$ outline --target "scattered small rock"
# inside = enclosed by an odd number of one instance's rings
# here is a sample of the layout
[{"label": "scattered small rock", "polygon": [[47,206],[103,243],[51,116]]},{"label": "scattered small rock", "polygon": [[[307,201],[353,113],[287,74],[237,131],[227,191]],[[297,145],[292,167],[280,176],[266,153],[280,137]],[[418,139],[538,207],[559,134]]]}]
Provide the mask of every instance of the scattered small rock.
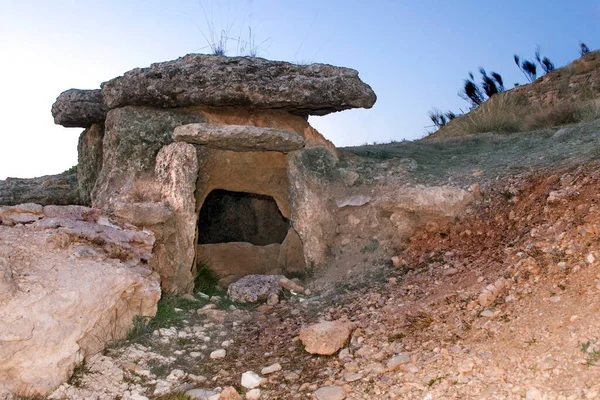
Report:
[{"label": "scattered small rock", "polygon": [[241,385],[246,388],[249,389],[253,389],[261,385],[262,379],[259,375],[252,371],[248,371],[242,374]]},{"label": "scattered small rock", "polygon": [[224,349],[219,349],[210,353],[210,358],[213,359],[220,359],[225,357],[226,355],[226,350]]},{"label": "scattered small rock", "polygon": [[282,370],[282,366],[278,363],[276,363],[269,366],[265,367],[261,370],[261,374],[266,375]]},{"label": "scattered small rock", "polygon": [[346,392],[342,387],[338,386],[324,386],[315,391],[313,394],[317,400],[342,400],[346,398]]}]

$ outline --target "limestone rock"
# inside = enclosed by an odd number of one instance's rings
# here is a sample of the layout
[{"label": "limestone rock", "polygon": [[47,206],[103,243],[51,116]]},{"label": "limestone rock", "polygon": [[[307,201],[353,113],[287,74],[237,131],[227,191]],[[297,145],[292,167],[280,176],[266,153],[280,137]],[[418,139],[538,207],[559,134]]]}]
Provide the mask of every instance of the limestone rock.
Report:
[{"label": "limestone rock", "polygon": [[301,273],[305,271],[306,267],[306,263],[303,251],[303,244],[297,232],[293,228],[289,228],[287,235],[281,245],[277,262],[283,273]]},{"label": "limestone rock", "polygon": [[279,285],[283,288],[297,293],[301,293],[304,292],[304,288],[293,281],[285,277],[282,277],[279,281]]},{"label": "limestone rock", "polygon": [[156,159],[156,173],[162,197],[167,203],[174,216],[175,227],[169,236],[162,237],[156,251],[156,263],[152,265],[160,273],[164,287],[173,292],[186,292],[192,289],[193,285],[192,270],[194,266],[195,253],[196,217],[196,201],[194,195],[198,173],[198,162],[196,150],[192,145],[183,143],[174,143],[161,149]]},{"label": "limestone rock", "polygon": [[325,386],[320,388],[313,393],[314,397],[318,400],[342,400],[346,398],[346,392],[342,387],[338,386]]},{"label": "limestone rock", "polygon": [[200,113],[183,110],[159,110],[142,107],[127,107],[109,111],[107,116],[103,144],[103,159],[101,171],[91,195],[94,205],[104,209],[111,201],[125,195],[126,190],[138,190],[138,196],[144,197],[144,190],[151,187],[154,173],[156,157],[162,147],[172,143],[172,131],[177,126],[197,122],[204,122],[204,118]]},{"label": "limestone rock", "polygon": [[87,205],[91,205],[91,193],[102,168],[104,127],[104,123],[97,123],[84,130],[80,135],[77,148],[78,152],[77,179],[80,199],[82,204]]},{"label": "limestone rock", "polygon": [[290,182],[290,205],[292,212],[291,219],[293,227],[299,236],[304,254],[304,259],[312,261],[315,266],[325,265],[327,259],[328,243],[332,243],[336,234],[337,224],[334,217],[336,209],[330,190],[331,183],[337,179],[336,171],[337,155],[326,148],[307,148],[288,154],[288,178]]},{"label": "limestone rock", "polygon": [[278,363],[276,363],[269,366],[262,368],[261,373],[261,374],[266,375],[276,372],[281,371],[282,369],[281,365]]},{"label": "limestone rock", "polygon": [[248,400],[259,400],[261,396],[261,392],[260,389],[256,388],[254,389],[252,389],[247,392],[246,391],[245,399]]},{"label": "limestone rock", "polygon": [[76,127],[89,128],[92,124],[103,122],[108,111],[108,107],[104,103],[100,89],[92,90],[69,89],[60,94],[55,102],[52,106],[52,113],[55,124],[61,125],[65,127]]},{"label": "limestone rock", "polygon": [[171,209],[162,203],[136,203],[116,202],[113,206],[113,212],[115,216],[135,226],[143,227],[155,225],[163,223],[173,216]]},{"label": "limestone rock", "polygon": [[[155,240],[154,236],[151,232],[127,229],[123,229],[117,226],[103,225],[97,223],[65,218],[46,218],[35,222],[32,226],[38,229],[55,230],[59,234],[64,236],[68,239],[64,244],[77,243],[95,244],[101,249],[111,258],[117,258],[129,265],[136,266],[141,262],[145,263],[152,258],[152,251]],[[48,241],[52,242],[53,237],[51,236]]]},{"label": "limestone rock", "polygon": [[278,293],[281,289],[279,283],[280,275],[249,275],[233,283],[228,288],[227,293],[231,300],[235,302],[246,303],[254,303],[267,300],[268,296],[273,293]]},{"label": "limestone rock", "polygon": [[190,54],[176,60],[153,64],[147,68],[136,68],[119,77],[102,84],[102,92],[105,101],[112,109],[129,105],[146,105],[165,108],[195,106],[230,107],[241,107],[251,109],[284,109],[294,114],[309,115],[321,115],[358,107],[371,108],[377,99],[371,88],[359,79],[357,71],[324,64],[300,65],[248,57],[230,57],[196,54]]},{"label": "limestone rock", "polygon": [[306,351],[312,354],[328,355],[332,355],[340,349],[344,347],[350,335],[354,328],[354,324],[348,321],[336,320],[338,321],[327,321],[321,322],[308,326],[302,326],[299,337],[304,346]]},{"label": "limestone rock", "polygon": [[242,373],[241,384],[242,386],[248,389],[253,389],[258,387],[262,383],[262,379],[259,375],[254,372],[250,371],[249,371]]},{"label": "limestone rock", "polygon": [[219,400],[241,400],[242,398],[238,392],[236,391],[234,387],[230,386],[229,387],[225,387],[221,393],[220,396]]},{"label": "limestone rock", "polygon": [[218,149],[237,151],[271,151],[288,152],[300,149],[305,146],[305,141],[303,137],[297,133],[278,129],[249,126],[233,125],[219,126],[201,123],[180,126],[176,128],[173,133],[173,137],[174,141],[202,145]]},{"label": "limestone rock", "polygon": [[26,203],[13,206],[0,207],[0,224],[10,226],[18,224],[25,224],[32,223],[44,217],[43,208],[41,205],[33,203]]},{"label": "limestone rock", "polygon": [[214,391],[206,389],[198,388],[194,389],[192,389],[185,392],[185,395],[195,400],[212,400],[216,399],[217,400],[220,398],[220,394]]},{"label": "limestone rock", "polygon": [[[98,250],[81,257],[75,250],[83,245],[76,242],[64,248],[51,248],[47,239],[60,233],[61,228],[38,229],[33,225],[17,227],[0,226],[1,256],[8,260],[12,274],[12,279],[17,289],[10,298],[0,303],[0,398],[12,391],[18,391],[27,388],[27,393],[46,395],[71,375],[74,365],[84,357],[98,353],[108,341],[124,337],[131,326],[136,315],[150,317],[154,315],[160,295],[158,276],[146,268],[130,267]],[[89,242],[86,247],[92,249],[96,246]],[[2,285],[7,281],[5,272]]]},{"label": "limestone rock", "polygon": [[43,207],[44,218],[55,218],[68,219],[92,222],[97,222],[99,215],[98,210],[92,209],[88,207],[76,205],[60,206],[52,205],[48,205]]},{"label": "limestone rock", "polygon": [[14,205],[26,203],[35,203],[43,205],[47,205],[52,204],[59,205],[80,204],[80,198],[78,190],[77,178],[77,174],[67,172],[57,175],[51,175],[28,179],[14,178],[8,178],[5,180],[0,180],[0,205]]}]

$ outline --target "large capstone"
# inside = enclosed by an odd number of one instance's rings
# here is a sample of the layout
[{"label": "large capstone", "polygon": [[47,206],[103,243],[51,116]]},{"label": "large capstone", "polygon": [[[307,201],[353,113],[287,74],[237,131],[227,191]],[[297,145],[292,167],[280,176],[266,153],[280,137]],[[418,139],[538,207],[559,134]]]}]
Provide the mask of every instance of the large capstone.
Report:
[{"label": "large capstone", "polygon": [[102,123],[105,119],[108,111],[108,107],[104,103],[100,89],[92,90],[70,89],[60,94],[55,102],[52,106],[52,114],[55,124],[61,125],[65,127],[78,127],[87,128],[91,126],[95,123]]},{"label": "large capstone", "polygon": [[107,105],[112,108],[134,105],[166,108],[196,106],[227,107],[236,107],[248,109],[283,109],[298,115],[322,115],[353,108],[371,108],[377,99],[371,87],[360,80],[356,70],[323,64],[300,65],[251,57],[230,57],[196,54],[191,54],[175,60],[153,64],[147,68],[137,68],[102,84],[102,94]]}]

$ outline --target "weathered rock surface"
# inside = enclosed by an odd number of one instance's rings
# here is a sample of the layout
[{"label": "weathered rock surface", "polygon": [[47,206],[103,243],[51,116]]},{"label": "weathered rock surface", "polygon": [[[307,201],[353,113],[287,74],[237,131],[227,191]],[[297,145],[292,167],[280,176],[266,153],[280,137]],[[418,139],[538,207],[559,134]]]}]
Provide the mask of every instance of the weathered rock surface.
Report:
[{"label": "weathered rock surface", "polygon": [[0,302],[5,302],[14,296],[17,290],[17,287],[14,281],[11,270],[9,264],[8,259],[0,256]]},{"label": "weathered rock surface", "polygon": [[65,127],[78,127],[87,128],[91,126],[95,123],[102,123],[106,117],[109,108],[104,103],[100,89],[92,90],[69,89],[60,94],[55,102],[52,106],[52,114],[55,124],[61,125]]},{"label": "weathered rock surface", "polygon": [[197,253],[198,261],[209,266],[219,279],[219,285],[225,287],[230,283],[244,276],[254,274],[260,274],[279,273],[283,271],[278,264],[278,260],[281,250],[281,244],[272,244],[264,246],[257,246],[250,243],[242,242],[206,244],[197,246]]},{"label": "weathered rock surface", "polygon": [[305,146],[305,141],[303,137],[297,133],[283,130],[250,126],[235,125],[219,126],[208,124],[199,123],[197,124],[189,124],[175,128],[173,135],[174,141],[203,145],[214,148],[226,150],[239,151],[271,151],[288,152],[300,149]]},{"label": "weathered rock surface", "polygon": [[317,266],[325,264],[328,244],[332,242],[336,234],[336,223],[334,218],[336,206],[332,200],[329,188],[336,179],[335,168],[337,161],[336,154],[327,149],[315,147],[316,148],[307,148],[288,154],[288,172],[290,205],[292,212],[290,220],[303,245],[304,259],[312,262]]},{"label": "weathered rock surface", "polygon": [[390,214],[390,221],[394,224],[401,239],[408,239],[419,228],[429,224],[442,225],[451,221],[462,213],[468,204],[476,198],[467,191],[456,187],[446,186],[433,186],[429,187],[417,186],[409,188],[401,188],[385,195],[376,202],[376,207]]},{"label": "weathered rock surface", "polygon": [[18,224],[25,224],[32,223],[40,219],[44,216],[42,205],[31,203],[19,204],[21,205],[0,207],[0,224],[10,226]]},{"label": "weathered rock surface", "polygon": [[321,322],[308,326],[303,326],[300,331],[299,338],[305,347],[306,351],[312,354],[329,355],[333,354],[343,347],[347,342],[354,328],[354,324],[348,321],[337,320],[335,321],[327,321]]},{"label": "weathered rock surface", "polygon": [[91,126],[82,132],[79,138],[77,150],[78,150],[78,155],[77,178],[80,198],[83,205],[91,205],[91,193],[102,168],[104,127],[103,123],[98,123]]},{"label": "weathered rock surface", "polygon": [[115,202],[112,209],[115,216],[133,225],[141,227],[146,227],[161,224],[166,222],[173,216],[173,212],[169,207],[162,203],[139,203]]},{"label": "weathered rock surface", "polygon": [[25,203],[35,203],[43,205],[55,204],[59,205],[80,204],[77,180],[77,174],[73,173],[65,173],[57,175],[50,175],[28,179],[14,178],[8,178],[5,180],[0,180],[0,205],[15,205]]},{"label": "weathered rock surface", "polygon": [[155,249],[155,262],[151,264],[159,273],[163,281],[162,286],[173,292],[187,292],[193,288],[193,275],[195,255],[196,209],[196,201],[194,195],[198,173],[198,160],[196,150],[193,145],[182,143],[173,143],[168,146],[162,147],[156,159],[156,174],[162,197],[174,214],[174,228],[168,236],[163,233],[160,241]]},{"label": "weathered rock surface", "polygon": [[[10,227],[0,225],[0,265],[2,293],[11,292],[0,304],[0,397],[12,391],[19,392],[46,394],[70,377],[75,363],[101,350],[108,341],[123,337],[132,324],[135,315],[153,317],[160,294],[158,276],[145,268],[125,265],[115,255],[129,254],[129,265],[138,265],[140,260],[134,262],[133,256],[148,253],[147,241],[137,241],[142,237],[151,238],[152,234],[96,224],[86,221],[45,217],[30,225]],[[61,214],[57,210],[48,209],[49,213]],[[72,210],[63,214],[78,215]]]},{"label": "weathered rock surface", "polygon": [[267,300],[268,296],[273,293],[278,294],[281,289],[279,282],[282,276],[280,275],[248,275],[233,283],[228,287],[227,294],[232,301],[243,303],[254,303]]},{"label": "weathered rock surface", "polygon": [[[204,122],[204,118],[201,114],[184,110],[160,110],[143,107],[127,107],[112,110],[108,113],[105,125],[105,134],[103,144],[103,159],[101,171],[91,196],[93,203],[103,209],[112,201],[122,196],[124,191],[132,191],[134,183],[142,178],[146,178],[151,181],[154,174],[156,156],[162,147],[172,143],[172,132],[175,127],[191,123]],[[148,186],[152,182],[143,182],[142,186]]]},{"label": "weathered rock surface", "polygon": [[358,78],[358,71],[324,64],[300,65],[247,57],[229,57],[195,54],[190,54],[176,60],[153,64],[147,68],[137,68],[102,84],[102,93],[105,101],[111,109],[131,105],[142,105],[166,108],[194,106],[239,107],[250,109],[284,109],[294,114],[309,115],[321,115],[358,107],[369,108],[375,103],[376,97],[372,89]]}]

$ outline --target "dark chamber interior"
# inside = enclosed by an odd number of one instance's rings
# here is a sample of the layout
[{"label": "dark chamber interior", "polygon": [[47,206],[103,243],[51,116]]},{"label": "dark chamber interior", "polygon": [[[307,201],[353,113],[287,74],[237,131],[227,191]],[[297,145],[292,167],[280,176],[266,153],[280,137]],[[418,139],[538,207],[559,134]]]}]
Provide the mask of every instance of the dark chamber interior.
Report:
[{"label": "dark chamber interior", "polygon": [[282,243],[286,236],[289,226],[289,222],[281,213],[274,199],[270,196],[241,192],[234,192],[220,189],[216,189],[209,193],[201,207],[198,225],[198,244],[208,244],[234,242],[246,242],[260,246],[276,243]]}]

